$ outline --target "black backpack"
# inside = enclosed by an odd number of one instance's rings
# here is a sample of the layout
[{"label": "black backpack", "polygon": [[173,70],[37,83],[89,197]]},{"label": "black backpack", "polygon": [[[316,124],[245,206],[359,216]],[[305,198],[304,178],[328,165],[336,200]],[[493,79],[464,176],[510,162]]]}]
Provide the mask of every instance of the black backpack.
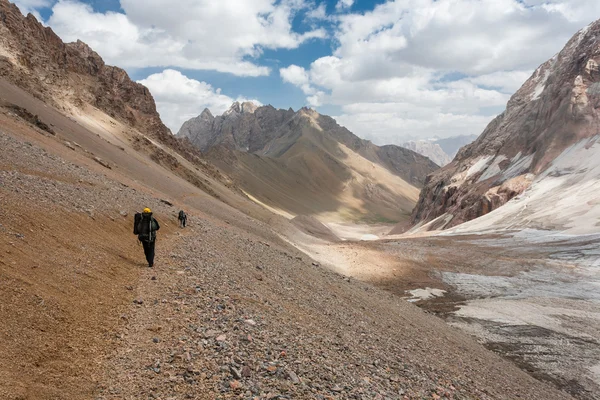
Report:
[{"label": "black backpack", "polygon": [[178,217],[179,220],[183,220],[186,219],[186,215],[184,211],[180,209]]},{"label": "black backpack", "polygon": [[138,236],[139,240],[150,241],[154,241],[156,237],[156,230],[158,230],[158,223],[154,219],[151,214],[141,214],[139,221],[136,225],[136,229]]},{"label": "black backpack", "polygon": [[140,223],[142,219],[142,214],[140,213],[135,213],[134,218],[133,234],[138,235],[140,234],[140,227],[141,229]]}]

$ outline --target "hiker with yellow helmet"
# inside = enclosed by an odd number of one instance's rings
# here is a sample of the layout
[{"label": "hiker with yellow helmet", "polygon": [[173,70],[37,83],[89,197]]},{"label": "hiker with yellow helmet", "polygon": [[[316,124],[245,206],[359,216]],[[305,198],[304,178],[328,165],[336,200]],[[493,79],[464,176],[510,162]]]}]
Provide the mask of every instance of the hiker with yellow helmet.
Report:
[{"label": "hiker with yellow helmet", "polygon": [[143,246],[146,259],[148,263],[148,267],[153,267],[154,261],[155,251],[156,233],[160,228],[158,221],[152,216],[152,212],[150,208],[144,208],[142,213],[136,213],[134,219],[134,234],[137,234],[139,240]]}]

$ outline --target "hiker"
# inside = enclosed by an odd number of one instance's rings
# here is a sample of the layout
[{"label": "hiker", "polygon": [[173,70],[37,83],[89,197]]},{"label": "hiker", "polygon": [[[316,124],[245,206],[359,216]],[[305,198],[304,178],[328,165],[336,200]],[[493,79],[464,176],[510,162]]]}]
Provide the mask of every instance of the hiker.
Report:
[{"label": "hiker", "polygon": [[187,219],[187,216],[183,210],[180,210],[179,212],[178,219],[180,224],[180,228],[185,228]]},{"label": "hiker", "polygon": [[143,246],[146,259],[148,263],[148,267],[153,267],[154,261],[155,251],[156,233],[160,228],[158,221],[152,216],[152,211],[148,208],[144,208],[142,214],[136,212],[134,224],[134,234],[137,234],[139,240]]}]

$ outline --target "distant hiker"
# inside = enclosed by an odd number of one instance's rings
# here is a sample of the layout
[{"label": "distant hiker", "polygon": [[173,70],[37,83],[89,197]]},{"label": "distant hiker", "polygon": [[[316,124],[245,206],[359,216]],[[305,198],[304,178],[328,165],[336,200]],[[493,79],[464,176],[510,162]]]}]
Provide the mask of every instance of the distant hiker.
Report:
[{"label": "distant hiker", "polygon": [[134,219],[134,234],[137,234],[139,240],[143,246],[146,259],[148,263],[148,267],[153,267],[154,261],[155,251],[156,233],[160,228],[158,221],[152,216],[152,211],[148,208],[144,208],[143,213],[136,213]]},{"label": "distant hiker", "polygon": [[179,213],[178,218],[180,225],[181,228],[185,228],[187,219],[187,216],[183,210],[180,210]]}]

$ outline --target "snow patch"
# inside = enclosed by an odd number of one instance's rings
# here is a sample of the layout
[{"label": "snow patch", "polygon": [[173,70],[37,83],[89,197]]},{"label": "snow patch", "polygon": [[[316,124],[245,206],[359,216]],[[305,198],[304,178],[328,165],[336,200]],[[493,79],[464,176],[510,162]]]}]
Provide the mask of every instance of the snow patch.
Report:
[{"label": "snow patch", "polygon": [[372,241],[379,240],[379,237],[375,235],[371,234],[366,234],[362,236],[361,236],[360,240],[363,241]]},{"label": "snow patch", "polygon": [[543,76],[540,80],[539,77],[539,73],[540,71],[538,69],[538,77],[539,81],[538,81],[537,85],[532,94],[531,100],[535,100],[539,99],[546,87],[546,83],[550,75],[550,68],[548,68],[543,72]]},{"label": "snow patch", "polygon": [[593,23],[590,23],[589,25],[581,29],[578,33],[578,38],[577,45],[579,45],[585,36],[589,31]]},{"label": "snow patch", "polygon": [[[558,231],[571,234],[587,234],[599,232],[600,212],[600,135],[590,138],[584,139],[568,148],[542,173],[535,178],[530,187],[520,195],[501,207],[481,217],[458,226],[446,232],[447,234],[486,233],[516,230],[527,228]],[[525,157],[518,161],[514,169],[510,173],[516,173],[517,167],[524,168],[530,161]]]},{"label": "snow patch", "polygon": [[415,302],[423,300],[427,300],[436,297],[442,297],[446,292],[445,290],[433,288],[426,287],[425,289],[419,289],[409,290],[405,293],[409,293],[412,297],[407,300],[410,302]]},{"label": "snow patch", "polygon": [[478,161],[473,164],[468,170],[465,179],[469,178],[471,176],[479,173],[485,169],[489,163],[494,157],[495,156],[491,155],[489,156],[485,156],[478,159]]},{"label": "snow patch", "polygon": [[534,157],[534,154],[522,157],[520,151],[511,161],[511,163],[508,167],[503,173],[502,177],[503,181],[509,180],[514,178],[526,172],[530,167]]},{"label": "snow patch", "polygon": [[490,166],[486,169],[484,174],[479,178],[477,182],[479,183],[486,180],[498,175],[502,172],[499,165],[502,162],[508,159],[505,155],[500,155],[495,158]]}]

